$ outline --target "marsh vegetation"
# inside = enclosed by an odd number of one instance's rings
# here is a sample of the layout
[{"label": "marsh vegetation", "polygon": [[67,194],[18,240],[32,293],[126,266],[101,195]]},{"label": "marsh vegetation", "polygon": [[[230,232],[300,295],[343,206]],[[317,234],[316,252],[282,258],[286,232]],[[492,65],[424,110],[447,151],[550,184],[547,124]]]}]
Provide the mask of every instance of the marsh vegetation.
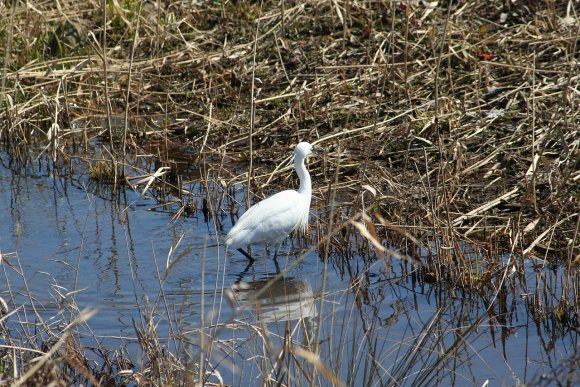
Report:
[{"label": "marsh vegetation", "polygon": [[[0,261],[4,280],[0,288],[0,383],[18,385],[78,384],[187,385],[578,385],[580,198],[578,2],[504,1],[362,1],[192,2],[90,0],[84,2],[16,1],[0,3],[0,55],[3,59],[0,93]],[[249,204],[298,183],[286,163],[295,144],[304,140],[326,148],[324,157],[309,160],[314,187],[310,231],[290,238],[276,267],[264,249],[254,249],[259,258],[252,266],[236,252],[225,251],[222,238]]]}]

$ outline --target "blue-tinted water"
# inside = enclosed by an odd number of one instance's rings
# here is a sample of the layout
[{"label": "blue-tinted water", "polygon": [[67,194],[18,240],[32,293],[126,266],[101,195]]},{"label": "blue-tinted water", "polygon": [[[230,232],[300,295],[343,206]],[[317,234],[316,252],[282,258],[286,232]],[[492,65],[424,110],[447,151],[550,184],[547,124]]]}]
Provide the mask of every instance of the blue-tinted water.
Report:
[{"label": "blue-tinted water", "polygon": [[[486,309],[490,302],[473,295],[455,294],[455,299],[402,275],[411,270],[408,264],[395,260],[368,262],[356,257],[347,262],[331,256],[326,263],[312,250],[298,263],[295,254],[280,258],[281,267],[291,266],[282,279],[268,288],[267,282],[276,275],[274,262],[259,248],[256,263],[248,269],[246,259],[237,252],[226,253],[220,243],[223,232],[232,226],[228,216],[220,217],[217,225],[214,221],[205,222],[201,211],[172,221],[175,208],[164,210],[154,201],[126,188],[115,201],[81,174],[73,179],[53,177],[44,167],[17,173],[0,166],[0,251],[14,268],[4,264],[0,295],[13,308],[22,307],[11,319],[13,339],[23,320],[65,325],[61,310],[98,308],[98,312],[80,329],[86,346],[95,346],[96,342],[113,349],[125,346],[136,360],[140,357],[134,325],[145,326],[141,318],[154,307],[158,334],[168,338],[174,330],[191,331],[192,347],[178,349],[167,339],[167,347],[179,356],[199,353],[199,327],[217,339],[210,359],[225,382],[234,385],[260,383],[265,352],[275,358],[288,329],[296,347],[314,350],[316,343],[311,340],[320,328],[320,361],[345,382],[353,386],[371,380],[378,384],[429,384],[442,380],[444,384],[481,385],[488,379],[492,385],[511,385],[538,380],[540,373],[551,373],[577,352],[577,333],[563,334],[547,320],[534,320],[524,307],[528,297],[524,291],[509,296],[509,304],[500,319],[490,319]],[[265,351],[259,320],[269,328],[271,351]],[[256,296],[259,304],[237,313],[232,321],[235,307]],[[306,377],[294,362],[287,371]],[[319,376],[313,384],[330,384],[325,377]],[[286,244],[285,250],[297,251],[299,247]],[[295,352],[294,356],[308,365],[302,354]],[[536,280],[531,270],[528,275],[530,283]],[[438,368],[439,372],[427,373],[429,367]],[[199,203],[204,196],[203,189],[199,189]],[[556,271],[553,278],[561,278],[562,272]]]}]

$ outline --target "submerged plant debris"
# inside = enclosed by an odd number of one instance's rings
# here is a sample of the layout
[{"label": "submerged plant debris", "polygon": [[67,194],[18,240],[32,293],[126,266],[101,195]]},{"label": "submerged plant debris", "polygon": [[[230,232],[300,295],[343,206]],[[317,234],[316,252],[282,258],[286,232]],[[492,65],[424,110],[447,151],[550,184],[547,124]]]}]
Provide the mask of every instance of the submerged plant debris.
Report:
[{"label": "submerged plant debris", "polygon": [[[39,169],[63,179],[86,175],[102,196],[117,199],[120,191],[133,190],[151,198],[176,219],[202,211],[206,221],[213,219],[220,229],[228,218],[235,219],[247,204],[297,182],[286,163],[295,144],[303,140],[326,148],[324,157],[310,162],[316,218],[305,241],[352,282],[353,302],[360,307],[370,304],[367,293],[372,281],[355,276],[348,263],[359,255],[383,264],[386,270],[395,262],[412,282],[432,287],[445,299],[479,297],[488,314],[463,333],[472,335],[482,321],[503,326],[508,303],[524,292],[528,316],[539,324],[555,324],[554,336],[574,335],[577,344],[579,313],[580,136],[579,6],[577,1],[544,2],[492,1],[289,1],[175,2],[90,0],[83,2],[13,2],[0,5],[0,55],[3,59],[0,99],[2,165],[22,174]],[[82,342],[70,330],[88,319],[92,311],[79,312],[39,349],[23,351],[17,338],[5,340],[6,348],[19,352],[20,373],[0,379],[42,384],[55,380],[100,384],[115,383],[160,384],[200,377],[203,364],[196,363],[193,373],[160,346],[152,320],[135,327],[138,341],[150,362],[148,371],[135,371],[124,349],[99,350],[104,360],[99,369],[88,362]],[[261,380],[266,386],[287,383],[293,372],[304,376],[303,383],[343,384],[345,375],[316,357],[317,347],[305,349],[282,340],[286,353]],[[433,383],[461,343],[458,338],[441,357],[427,359],[431,368],[410,381],[403,374],[422,353],[411,349],[393,371],[399,381]],[[524,382],[575,384],[578,355],[554,366],[551,377],[530,375]],[[0,250],[2,266],[17,270],[18,253]],[[14,369],[15,354],[1,347],[0,370]],[[426,322],[414,348],[419,348],[436,327]],[[207,383],[219,383],[219,368],[207,367]],[[294,369],[290,359],[306,359],[313,370]],[[241,185],[253,193],[244,200],[235,194]],[[538,271],[532,285],[525,279],[530,266]],[[553,287],[550,270],[565,269]],[[436,312],[432,321],[454,308],[447,306]],[[3,318],[0,314],[0,329],[10,337]],[[366,380],[373,380],[376,364]]]}]

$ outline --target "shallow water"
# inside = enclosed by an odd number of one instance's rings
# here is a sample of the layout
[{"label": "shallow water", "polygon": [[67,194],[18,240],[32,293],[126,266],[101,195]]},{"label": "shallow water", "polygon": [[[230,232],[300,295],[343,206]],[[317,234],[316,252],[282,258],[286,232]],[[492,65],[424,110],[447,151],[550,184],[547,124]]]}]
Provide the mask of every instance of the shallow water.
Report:
[{"label": "shallow water", "polygon": [[[316,252],[309,252],[301,263],[293,253],[279,259],[281,267],[291,266],[282,279],[271,285],[265,285],[276,273],[274,262],[259,248],[257,262],[248,269],[246,259],[237,252],[225,252],[217,243],[219,238],[232,224],[226,217],[218,226],[213,221],[205,222],[201,212],[173,221],[171,211],[160,210],[155,202],[129,190],[124,190],[116,203],[81,176],[74,179],[51,176],[45,165],[17,173],[0,166],[0,250],[16,269],[3,265],[5,281],[0,287],[0,296],[9,302],[11,308],[24,306],[12,319],[36,321],[33,305],[42,320],[59,322],[58,314],[64,303],[77,304],[79,309],[98,308],[97,312],[82,329],[84,342],[91,347],[96,341],[109,348],[127,346],[129,352],[139,357],[133,320],[140,326],[140,309],[156,306],[163,311],[157,321],[159,335],[167,334],[178,323],[181,330],[192,330],[192,346],[182,351],[197,358],[199,339],[196,329],[200,327],[219,339],[209,360],[216,368],[224,382],[233,385],[260,384],[258,368],[266,362],[260,330],[252,328],[264,324],[270,332],[269,343],[272,352],[281,345],[286,331],[291,331],[295,347],[312,349],[316,330],[320,328],[321,361],[348,385],[373,384],[429,384],[482,385],[488,379],[492,385],[511,385],[539,380],[541,374],[556,373],[562,362],[574,356],[578,345],[577,332],[563,333],[548,320],[535,321],[525,309],[526,293],[508,295],[507,307],[501,318],[491,321],[485,308],[494,301],[459,293],[454,296],[402,275],[410,270],[407,264],[394,260],[387,266],[380,260],[370,262],[357,256],[347,262],[331,256],[326,267]],[[239,312],[232,322],[234,308],[253,298],[258,298],[258,305]],[[430,367],[436,368],[446,348],[450,352],[448,361],[438,372],[427,373]],[[306,378],[292,362],[287,372]],[[528,287],[537,276],[530,266]],[[168,260],[173,262],[166,278],[162,280]],[[562,271],[557,269],[552,272],[555,280],[561,279]],[[234,295],[231,304],[221,288]],[[315,384],[331,384],[319,376]],[[325,272],[324,303],[320,300]],[[285,251],[298,249],[286,244]],[[0,154],[5,166],[8,156]],[[162,290],[165,302],[158,301]]]}]

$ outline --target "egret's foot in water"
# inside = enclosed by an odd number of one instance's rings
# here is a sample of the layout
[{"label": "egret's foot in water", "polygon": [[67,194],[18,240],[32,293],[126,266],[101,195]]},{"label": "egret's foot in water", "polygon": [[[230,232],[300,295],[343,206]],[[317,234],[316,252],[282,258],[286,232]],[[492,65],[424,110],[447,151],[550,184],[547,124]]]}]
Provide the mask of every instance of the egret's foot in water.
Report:
[{"label": "egret's foot in water", "polygon": [[250,267],[253,264],[255,260],[251,255],[241,248],[236,249],[245,256],[250,262]]},{"label": "egret's foot in water", "polygon": [[239,273],[236,277],[235,284],[240,284],[242,281],[243,277],[247,275],[250,269],[253,268],[253,261],[251,261],[249,260],[247,265],[243,271]]}]

